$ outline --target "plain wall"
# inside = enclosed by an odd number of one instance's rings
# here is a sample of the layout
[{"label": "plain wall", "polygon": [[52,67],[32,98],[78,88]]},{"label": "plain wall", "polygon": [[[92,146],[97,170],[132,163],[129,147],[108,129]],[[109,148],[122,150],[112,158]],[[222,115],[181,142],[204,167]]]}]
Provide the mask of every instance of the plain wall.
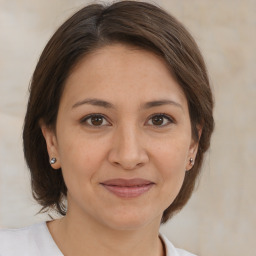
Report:
[{"label": "plain wall", "polygon": [[[213,256],[217,255],[234,256],[246,255],[251,256],[256,255],[255,239],[256,235],[256,173],[255,169],[256,163],[256,49],[256,0],[250,0],[240,1],[236,0],[158,0],[158,4],[166,9],[184,23],[199,44],[207,64],[215,98],[216,105],[214,113],[216,122],[216,128],[212,140],[212,145],[204,165],[198,188],[186,207],[166,225],[161,229],[171,240],[176,245],[200,255]],[[23,157],[21,136],[30,79],[40,54],[47,41],[58,26],[69,16],[90,1],[58,0],[39,1],[29,0],[0,0],[0,227],[20,227],[47,219],[45,215],[35,215],[39,208],[31,195],[29,176]]]}]

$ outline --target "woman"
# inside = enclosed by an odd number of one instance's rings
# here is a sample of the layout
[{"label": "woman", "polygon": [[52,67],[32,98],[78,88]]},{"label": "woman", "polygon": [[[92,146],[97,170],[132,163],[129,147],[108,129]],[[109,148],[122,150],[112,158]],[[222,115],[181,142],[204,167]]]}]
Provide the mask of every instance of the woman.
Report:
[{"label": "woman", "polygon": [[192,192],[203,161],[203,156],[209,146],[214,124],[212,113],[213,101],[206,70],[204,62],[196,44],[185,28],[174,18],[161,9],[148,3],[132,1],[121,1],[108,6],[94,4],[86,7],[77,12],[60,27],[49,41],[42,54],[33,75],[23,133],[25,157],[30,170],[34,198],[42,205],[42,211],[54,209],[64,217],[46,223],[42,223],[19,230],[5,230],[0,233],[0,255],[127,255],[168,256],[193,254],[175,248],[167,238],[159,234],[159,225],[164,223],[186,204]]}]

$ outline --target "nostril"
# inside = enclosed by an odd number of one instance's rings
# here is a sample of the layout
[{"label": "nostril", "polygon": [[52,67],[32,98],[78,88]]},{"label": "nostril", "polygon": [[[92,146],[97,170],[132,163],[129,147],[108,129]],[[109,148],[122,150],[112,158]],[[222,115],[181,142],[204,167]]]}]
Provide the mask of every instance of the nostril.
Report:
[{"label": "nostril", "polygon": [[121,165],[117,162],[114,162],[112,163],[116,166],[117,166]]}]

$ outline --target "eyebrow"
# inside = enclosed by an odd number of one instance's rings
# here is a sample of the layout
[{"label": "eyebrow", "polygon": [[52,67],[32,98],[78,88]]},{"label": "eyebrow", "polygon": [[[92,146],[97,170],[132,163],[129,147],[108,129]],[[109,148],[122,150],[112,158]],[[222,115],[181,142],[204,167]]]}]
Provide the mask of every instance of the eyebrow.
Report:
[{"label": "eyebrow", "polygon": [[100,106],[106,108],[115,108],[114,105],[106,101],[98,99],[90,98],[89,99],[85,99],[76,103],[71,107],[74,108],[75,108],[82,105],[87,104],[96,106]]},{"label": "eyebrow", "polygon": [[183,109],[182,105],[172,100],[162,99],[164,100],[159,100],[147,102],[144,104],[143,104],[142,108],[147,109],[153,107],[155,107],[165,105],[173,105],[178,107],[182,109],[183,111]]},{"label": "eyebrow", "polygon": [[[115,107],[113,104],[103,100],[94,98],[87,98],[89,99],[85,99],[76,103],[72,106],[72,109],[80,106],[86,104],[103,107],[108,109],[113,108],[111,109],[115,109]],[[178,107],[182,109],[183,111],[183,109],[182,105],[172,100],[167,99],[164,99],[160,100],[150,101],[143,104],[141,108],[144,109],[148,109],[154,107],[165,105],[173,105]]]}]

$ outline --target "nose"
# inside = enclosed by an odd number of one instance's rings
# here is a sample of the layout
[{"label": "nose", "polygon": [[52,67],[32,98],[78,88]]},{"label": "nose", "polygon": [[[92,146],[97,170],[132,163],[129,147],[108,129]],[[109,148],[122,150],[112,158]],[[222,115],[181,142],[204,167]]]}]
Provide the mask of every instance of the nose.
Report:
[{"label": "nose", "polygon": [[119,127],[113,136],[113,142],[108,157],[111,164],[118,166],[126,170],[132,170],[142,166],[146,164],[149,160],[149,158],[146,150],[143,146],[143,140],[141,135],[138,131],[138,128],[134,127],[129,127]]}]

